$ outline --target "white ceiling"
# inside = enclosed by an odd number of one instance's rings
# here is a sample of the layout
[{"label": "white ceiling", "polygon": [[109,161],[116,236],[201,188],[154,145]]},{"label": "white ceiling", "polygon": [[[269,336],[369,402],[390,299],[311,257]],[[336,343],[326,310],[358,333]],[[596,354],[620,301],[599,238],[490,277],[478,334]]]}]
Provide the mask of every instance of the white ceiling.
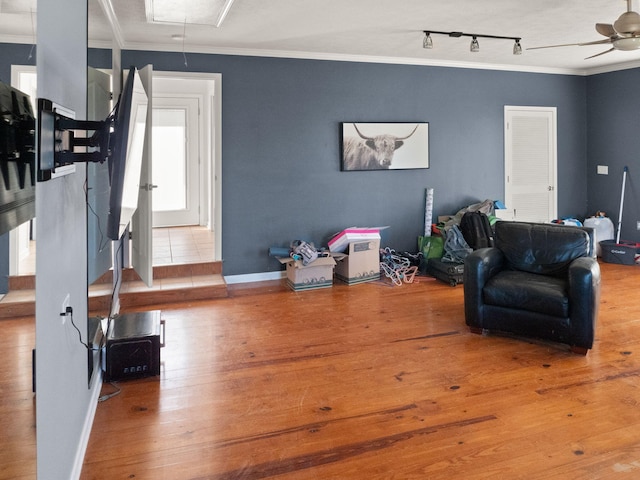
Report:
[{"label": "white ceiling", "polygon": [[[587,74],[640,66],[640,51],[617,51],[588,60],[584,58],[609,49],[608,45],[567,47],[526,51],[528,47],[559,44],[588,42],[606,38],[595,32],[595,23],[613,23],[627,8],[626,0],[347,0],[234,0],[220,28],[197,24],[197,19],[175,24],[148,23],[145,6],[154,0],[89,0],[89,45],[108,48],[114,40],[124,49],[141,49],[249,55],[452,66],[560,73]],[[0,42],[33,43],[36,29],[35,0],[0,0]],[[513,41],[480,38],[480,52],[469,52],[469,38],[452,38],[440,35],[433,35],[434,49],[422,49],[423,30],[455,31],[522,38],[523,55],[512,55]],[[194,11],[213,0],[172,0],[180,8]],[[639,11],[639,0],[632,0],[633,9]]]}]

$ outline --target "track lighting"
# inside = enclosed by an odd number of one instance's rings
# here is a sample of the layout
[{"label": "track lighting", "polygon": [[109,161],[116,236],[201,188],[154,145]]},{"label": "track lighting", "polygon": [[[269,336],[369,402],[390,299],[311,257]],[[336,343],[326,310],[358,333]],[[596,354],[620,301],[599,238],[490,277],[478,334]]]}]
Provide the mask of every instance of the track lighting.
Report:
[{"label": "track lighting", "polygon": [[430,30],[424,30],[423,32],[425,36],[423,40],[423,48],[428,49],[433,49],[433,41],[431,35],[434,34],[446,35],[450,37],[457,38],[464,36],[468,37],[472,37],[470,48],[470,52],[479,52],[479,43],[478,38],[501,39],[514,41],[513,52],[514,55],[522,55],[521,37],[513,37],[478,34],[470,34],[457,31],[450,32],[446,32]]}]

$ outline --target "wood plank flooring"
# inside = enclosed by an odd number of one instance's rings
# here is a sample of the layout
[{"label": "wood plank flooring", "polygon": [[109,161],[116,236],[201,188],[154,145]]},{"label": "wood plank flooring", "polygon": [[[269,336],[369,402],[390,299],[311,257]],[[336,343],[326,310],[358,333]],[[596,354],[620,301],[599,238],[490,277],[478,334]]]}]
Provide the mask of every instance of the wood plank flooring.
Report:
[{"label": "wood plank flooring", "polygon": [[[640,298],[637,293],[640,268],[602,263],[603,289],[595,346],[586,357],[572,354],[564,346],[493,335],[480,336],[469,333],[464,323],[461,286],[453,288],[425,277],[400,287],[373,283],[294,293],[278,282],[233,287],[228,298],[162,308],[167,330],[160,377],[119,383],[120,394],[98,405],[81,479],[412,479],[640,479]],[[0,321],[0,339],[4,360],[0,370],[0,478],[34,478],[35,460],[33,399],[30,393],[30,349],[33,343],[33,319]],[[103,385],[104,395],[114,390],[112,385]]]}]

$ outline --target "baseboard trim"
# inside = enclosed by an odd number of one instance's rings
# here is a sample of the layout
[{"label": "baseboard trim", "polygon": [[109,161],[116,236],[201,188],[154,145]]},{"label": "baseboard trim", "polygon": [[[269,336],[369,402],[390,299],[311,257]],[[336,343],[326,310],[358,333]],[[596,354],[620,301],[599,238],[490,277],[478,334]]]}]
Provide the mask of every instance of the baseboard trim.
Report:
[{"label": "baseboard trim", "polygon": [[277,271],[275,272],[267,272],[248,274],[236,275],[224,276],[224,280],[228,285],[235,284],[256,282],[265,281],[275,280],[279,280],[285,277],[286,272],[282,271]]},{"label": "baseboard trim", "polygon": [[102,370],[99,366],[95,369],[91,380],[89,408],[86,415],[81,437],[78,446],[72,472],[71,479],[80,480],[85,456],[89,441],[97,408],[99,395],[100,394],[103,381]]}]

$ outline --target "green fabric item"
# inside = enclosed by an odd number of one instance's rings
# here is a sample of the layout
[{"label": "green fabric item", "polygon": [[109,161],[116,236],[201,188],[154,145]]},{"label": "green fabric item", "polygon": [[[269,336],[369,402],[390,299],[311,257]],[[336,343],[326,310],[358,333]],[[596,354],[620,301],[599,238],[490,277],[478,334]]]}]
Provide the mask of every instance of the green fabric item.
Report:
[{"label": "green fabric item", "polygon": [[444,251],[443,249],[444,245],[444,241],[443,237],[439,236],[418,236],[418,247],[419,251],[423,253],[423,257],[426,259],[431,258],[442,258]]}]

